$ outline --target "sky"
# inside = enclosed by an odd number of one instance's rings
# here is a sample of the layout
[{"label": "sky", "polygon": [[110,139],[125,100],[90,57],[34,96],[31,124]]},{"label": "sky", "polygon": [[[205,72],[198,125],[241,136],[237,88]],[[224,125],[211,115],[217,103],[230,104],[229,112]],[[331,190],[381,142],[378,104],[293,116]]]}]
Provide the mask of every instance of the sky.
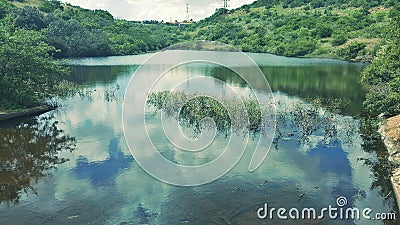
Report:
[{"label": "sky", "polygon": [[[129,20],[155,20],[168,22],[177,20],[182,22],[186,17],[186,4],[189,4],[189,18],[198,21],[213,14],[216,8],[221,8],[223,5],[223,0],[62,0],[65,2],[88,9],[101,9],[109,11],[115,18],[121,18]],[[230,0],[228,3],[230,9],[239,7],[245,4],[250,4],[256,0]]]}]

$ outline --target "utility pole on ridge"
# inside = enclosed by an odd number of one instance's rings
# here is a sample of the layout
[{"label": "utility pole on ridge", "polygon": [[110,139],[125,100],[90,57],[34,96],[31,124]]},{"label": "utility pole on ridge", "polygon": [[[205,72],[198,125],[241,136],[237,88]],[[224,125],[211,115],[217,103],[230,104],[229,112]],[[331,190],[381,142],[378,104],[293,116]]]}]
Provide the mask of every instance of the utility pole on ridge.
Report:
[{"label": "utility pole on ridge", "polygon": [[190,19],[189,14],[189,4],[186,4],[186,20],[188,23]]}]

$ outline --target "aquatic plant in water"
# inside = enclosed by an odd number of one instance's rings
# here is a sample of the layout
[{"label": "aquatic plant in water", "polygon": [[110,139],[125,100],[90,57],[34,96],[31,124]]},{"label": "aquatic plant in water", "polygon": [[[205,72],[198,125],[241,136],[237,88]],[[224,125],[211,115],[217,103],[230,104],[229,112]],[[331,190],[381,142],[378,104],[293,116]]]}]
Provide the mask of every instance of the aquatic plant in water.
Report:
[{"label": "aquatic plant in water", "polygon": [[[181,125],[193,127],[196,132],[200,132],[202,128],[209,128],[213,127],[212,121],[214,123],[218,132],[222,132],[226,134],[231,131],[237,132],[242,131],[249,131],[253,134],[262,132],[264,129],[261,118],[261,109],[256,99],[244,98],[240,99],[232,97],[216,98],[211,96],[187,94],[183,92],[179,92],[171,93],[166,91],[164,92],[151,93],[148,97],[147,102],[147,106],[153,106],[158,111],[162,110],[167,116],[176,118]],[[212,120],[203,120],[206,118],[210,118]]]},{"label": "aquatic plant in water", "polygon": [[[147,105],[152,107],[179,121],[180,125],[194,128],[195,133],[200,133],[203,128],[212,128],[214,122],[217,131],[227,135],[230,131],[240,134],[243,130],[248,131],[253,135],[263,134],[272,120],[262,119],[262,111],[267,113],[263,116],[269,117],[274,111],[268,109],[276,107],[276,118],[275,123],[276,133],[274,143],[277,149],[280,141],[295,139],[304,143],[309,143],[311,135],[318,135],[323,137],[324,144],[332,143],[340,139],[343,144],[352,144],[353,138],[357,131],[357,125],[351,118],[338,115],[337,112],[346,103],[338,99],[329,100],[317,99],[308,100],[312,103],[300,101],[294,102],[288,102],[285,100],[278,100],[274,101],[275,105],[265,105],[261,106],[256,99],[241,97],[228,97],[218,98],[211,96],[188,94],[181,92],[173,92],[165,91],[161,92],[150,93],[147,100]],[[212,120],[203,120],[208,117]],[[321,106],[324,101],[324,107]]]}]

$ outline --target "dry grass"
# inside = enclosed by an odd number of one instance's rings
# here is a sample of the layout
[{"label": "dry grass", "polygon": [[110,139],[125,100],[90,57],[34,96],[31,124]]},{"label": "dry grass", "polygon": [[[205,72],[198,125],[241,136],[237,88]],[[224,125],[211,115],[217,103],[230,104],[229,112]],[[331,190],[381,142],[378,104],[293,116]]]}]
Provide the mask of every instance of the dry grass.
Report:
[{"label": "dry grass", "polygon": [[12,4],[17,7],[20,8],[22,8],[28,6],[35,7],[39,7],[41,5],[41,1],[39,0],[26,0],[23,2],[13,1]]}]

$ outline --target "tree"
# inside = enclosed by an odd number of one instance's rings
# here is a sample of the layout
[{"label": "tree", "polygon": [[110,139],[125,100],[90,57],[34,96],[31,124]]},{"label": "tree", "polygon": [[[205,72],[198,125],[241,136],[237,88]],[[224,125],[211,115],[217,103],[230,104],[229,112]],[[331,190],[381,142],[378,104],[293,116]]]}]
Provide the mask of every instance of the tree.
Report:
[{"label": "tree", "polygon": [[346,43],[348,39],[347,38],[344,34],[341,34],[333,36],[333,40],[332,38],[331,43],[333,46],[338,46]]},{"label": "tree", "polygon": [[48,53],[56,50],[44,42],[44,37],[39,33],[35,31],[20,29],[16,29],[10,26],[0,26],[0,103],[3,107],[14,108],[29,107],[43,104],[46,98],[51,97],[57,93],[56,85],[63,75],[67,75],[67,70],[52,58]]},{"label": "tree", "polygon": [[312,0],[311,3],[310,2],[312,8],[319,8],[324,6],[324,1],[322,0]]},{"label": "tree", "polygon": [[369,87],[369,91],[366,97],[364,104],[367,110],[376,115],[383,113],[387,116],[395,115],[400,113],[400,24],[400,7],[398,6],[393,8],[390,14],[391,19],[390,30],[387,40],[387,44],[383,46],[378,52],[371,65],[364,70],[362,74],[362,82]]},{"label": "tree", "polygon": [[44,16],[37,8],[31,7],[25,7],[21,9],[17,9],[14,13],[14,26],[20,28],[22,28],[30,30],[40,30],[48,26],[45,22],[44,17]]},{"label": "tree", "polygon": [[7,2],[3,0],[0,0],[0,19],[4,18],[7,14],[11,12],[11,8],[13,8],[8,4],[7,3]]},{"label": "tree", "polygon": [[39,6],[39,10],[40,10],[47,13],[51,13],[55,11],[57,9],[62,9],[61,2],[57,0],[41,0],[41,5]]},{"label": "tree", "polygon": [[359,55],[359,52],[363,50],[366,46],[366,44],[364,43],[358,42],[355,42],[351,43],[347,46],[345,48],[341,49],[338,51],[338,55],[342,56],[343,58],[347,60],[354,59]]},{"label": "tree", "polygon": [[110,52],[109,44],[109,40],[102,30],[96,29],[89,30],[81,24],[78,20],[72,19],[68,20],[56,19],[50,23],[48,27],[44,32],[47,38],[48,43],[56,48],[62,50],[55,55],[59,57],[84,56],[99,56],[108,55]]},{"label": "tree", "polygon": [[315,40],[305,37],[301,37],[288,44],[286,47],[285,55],[290,56],[303,56],[311,53],[316,49],[316,45]]},{"label": "tree", "polygon": [[326,38],[331,36],[333,32],[333,29],[328,26],[324,25],[319,25],[318,27],[317,25],[316,32],[317,36],[319,36],[321,38]]}]

